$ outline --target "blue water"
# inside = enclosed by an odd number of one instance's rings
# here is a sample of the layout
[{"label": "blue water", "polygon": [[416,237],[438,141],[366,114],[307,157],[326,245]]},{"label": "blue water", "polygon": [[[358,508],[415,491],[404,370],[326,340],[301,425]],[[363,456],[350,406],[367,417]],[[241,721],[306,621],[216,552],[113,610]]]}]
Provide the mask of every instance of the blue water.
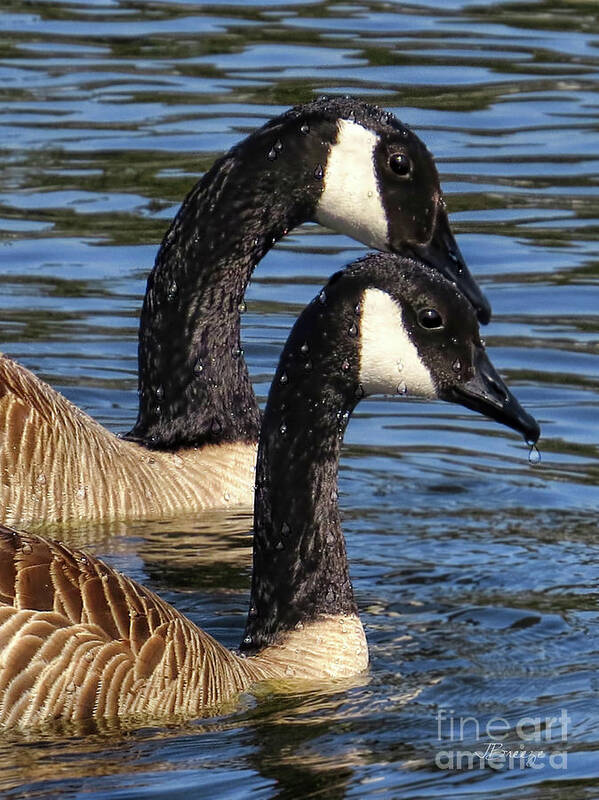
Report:
[{"label": "blue water", "polygon": [[[353,580],[371,651],[371,670],[351,683],[283,696],[257,689],[219,719],[87,736],[0,736],[0,794],[13,798],[249,797],[256,798],[599,798],[598,628],[599,324],[598,193],[599,23],[594,3],[557,0],[505,2],[277,2],[232,3],[11,0],[0,17],[0,346],[114,431],[128,430],[136,416],[136,325],[147,275],[166,226],[188,189],[217,156],[255,127],[294,104],[324,93],[359,95],[394,111],[417,131],[436,155],[458,244],[493,305],[494,317],[484,334],[492,357],[525,407],[542,422],[541,465],[530,466],[527,449],[515,434],[456,406],[376,398],[362,402],[348,430],[341,469],[341,499]],[[154,589],[232,648],[240,640],[249,589],[250,520],[243,516],[208,515],[154,524],[95,526],[72,532],[70,541],[87,547]],[[261,400],[295,315],[334,271],[364,251],[356,243],[311,224],[291,233],[259,266],[248,294],[243,334],[245,353]],[[477,753],[498,739],[489,733],[508,731],[505,748],[526,750],[526,759],[496,770],[480,759],[461,770],[445,769],[460,752]]]}]

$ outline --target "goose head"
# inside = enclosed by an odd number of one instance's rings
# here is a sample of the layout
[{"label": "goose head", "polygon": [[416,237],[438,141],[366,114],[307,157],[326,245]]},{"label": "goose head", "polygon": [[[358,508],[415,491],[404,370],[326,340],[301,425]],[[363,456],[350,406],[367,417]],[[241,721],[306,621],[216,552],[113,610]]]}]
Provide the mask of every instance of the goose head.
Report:
[{"label": "goose head", "polygon": [[434,398],[461,404],[521,433],[527,442],[535,443],[541,434],[538,423],[522,408],[491,362],[484,346],[473,309],[453,285],[428,268],[415,269],[408,259],[402,259],[402,265],[393,280],[384,280],[391,258],[373,255],[350,271],[380,273],[376,285],[364,289],[361,302],[361,328],[358,381],[366,394],[397,394]]},{"label": "goose head", "polygon": [[[415,133],[391,113],[353,98],[324,98],[292,110],[285,117],[305,137],[304,146],[313,156],[307,159],[320,186],[314,213],[316,221],[350,236],[375,249],[414,257],[441,272],[446,278],[455,283],[472,304],[481,322],[488,323],[491,313],[490,305],[471,275],[450,228],[437,170],[431,153]],[[279,137],[269,152],[276,154],[275,144],[285,150],[284,138]]]},{"label": "goose head", "polygon": [[[306,353],[310,353],[311,372],[320,357],[322,362],[319,369],[336,388],[337,403],[350,413],[361,397],[377,394],[438,399],[463,405],[519,432],[528,443],[535,443],[540,435],[539,424],[522,407],[491,362],[482,341],[474,309],[452,282],[421,262],[394,254],[376,253],[367,256],[334,275],[319,295],[300,317],[286,345],[271,392],[288,393],[288,386],[296,384],[298,398],[303,390],[297,385],[303,382],[308,396],[312,393],[309,380],[304,381]],[[311,406],[308,401],[303,411],[308,414]],[[315,420],[306,420],[309,429]]]}]

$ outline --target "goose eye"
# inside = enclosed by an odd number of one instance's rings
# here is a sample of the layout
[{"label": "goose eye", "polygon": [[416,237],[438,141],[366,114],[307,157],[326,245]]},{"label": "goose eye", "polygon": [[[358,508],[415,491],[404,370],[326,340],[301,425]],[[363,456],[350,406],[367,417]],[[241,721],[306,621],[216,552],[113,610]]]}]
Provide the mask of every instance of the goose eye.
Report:
[{"label": "goose eye", "polygon": [[404,153],[393,153],[389,159],[389,165],[392,171],[397,175],[401,177],[407,177],[411,174],[412,168],[411,158]]},{"label": "goose eye", "polygon": [[428,329],[440,329],[444,328],[444,323],[442,317],[436,309],[430,308],[426,308],[418,311],[418,321],[421,327]]}]

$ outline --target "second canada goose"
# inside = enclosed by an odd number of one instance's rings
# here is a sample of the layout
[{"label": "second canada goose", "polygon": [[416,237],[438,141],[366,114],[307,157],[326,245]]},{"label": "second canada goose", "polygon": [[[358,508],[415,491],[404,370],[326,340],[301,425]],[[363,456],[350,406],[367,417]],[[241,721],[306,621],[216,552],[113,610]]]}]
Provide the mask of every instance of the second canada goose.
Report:
[{"label": "second canada goose", "polygon": [[107,566],[98,559],[38,536],[0,529],[0,725],[25,727],[53,719],[160,718],[205,715],[255,682],[277,677],[322,678],[350,676],[367,668],[368,650],[350,580],[337,500],[337,473],[342,437],[351,412],[364,395],[383,393],[439,398],[461,403],[520,431],[528,441],[538,440],[538,423],[521,408],[487,358],[472,309],[451,284],[427,268],[388,254],[368,257],[335,276],[299,318],[287,342],[270,390],[260,435],[255,494],[253,571],[249,611],[240,654],[231,652],[150,591]]},{"label": "second canada goose", "polygon": [[139,340],[139,413],[134,428],[125,438],[117,438],[27,370],[0,356],[0,522],[23,524],[123,518],[155,518],[233,504],[252,505],[255,451],[261,417],[240,346],[240,316],[245,290],[253,269],[275,242],[304,221],[315,219],[372,247],[415,255],[453,279],[486,321],[490,308],[468,271],[451,232],[433,158],[418,137],[392,115],[357,99],[323,99],[289,110],[244,139],[216,162],[187,196],[162,243],[149,279],[141,316]]}]

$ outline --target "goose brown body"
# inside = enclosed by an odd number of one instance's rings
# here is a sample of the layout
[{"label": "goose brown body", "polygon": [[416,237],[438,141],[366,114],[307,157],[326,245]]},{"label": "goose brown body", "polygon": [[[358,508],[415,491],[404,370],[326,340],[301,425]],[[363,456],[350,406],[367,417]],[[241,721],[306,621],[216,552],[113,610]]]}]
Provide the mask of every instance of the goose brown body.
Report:
[{"label": "goose brown body", "polygon": [[155,518],[214,507],[241,506],[252,508],[256,444],[240,442],[182,448],[174,452],[149,449],[135,442],[119,438],[26,369],[5,356],[0,356],[0,518],[8,524],[31,525],[38,521],[69,521],[105,519]]},{"label": "goose brown body", "polygon": [[152,592],[92,557],[32,534],[20,534],[0,526],[0,725],[26,728],[52,719],[77,720],[138,716],[165,718],[174,715],[189,717],[206,715],[257,681],[275,678],[306,678],[341,677],[364,670],[369,659],[362,625],[356,616],[324,616],[285,637],[256,656],[244,658],[227,649]]}]

